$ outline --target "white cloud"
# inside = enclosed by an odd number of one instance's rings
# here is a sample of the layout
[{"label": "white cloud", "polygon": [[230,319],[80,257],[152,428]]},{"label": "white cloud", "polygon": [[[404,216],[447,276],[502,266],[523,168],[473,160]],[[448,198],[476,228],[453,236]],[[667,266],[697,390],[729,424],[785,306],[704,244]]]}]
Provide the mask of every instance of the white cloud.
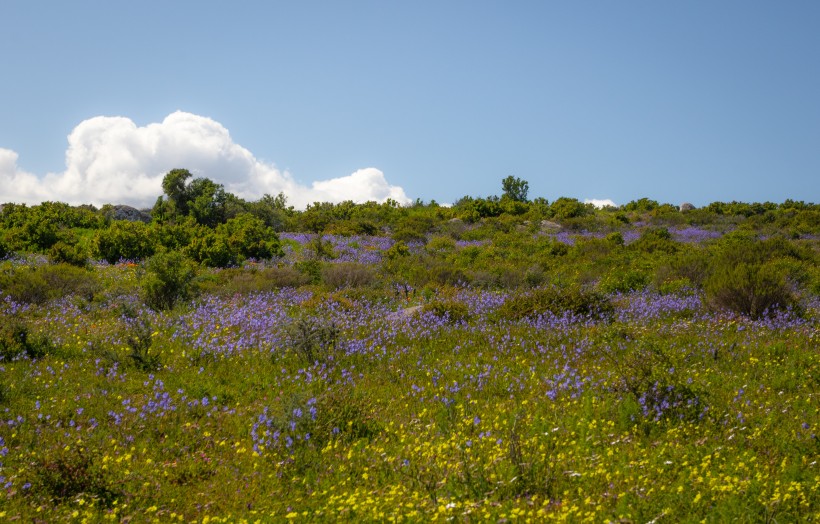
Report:
[{"label": "white cloud", "polygon": [[610,199],[585,199],[584,202],[586,204],[591,204],[597,208],[612,207],[617,207],[617,204]]},{"label": "white cloud", "polygon": [[[48,196],[50,192],[46,190],[41,180],[34,175],[26,172],[20,169],[17,164],[18,154],[12,150],[0,148],[0,198],[0,202],[9,201],[23,202],[32,201],[40,201],[49,200]],[[25,199],[17,198],[13,198],[17,195],[27,195]]]},{"label": "white cloud", "polygon": [[17,165],[17,152],[0,148],[0,202],[17,202],[33,204],[48,200],[77,204],[92,203],[98,206],[107,203],[128,204],[140,207],[151,206],[162,193],[161,180],[173,168],[187,168],[197,177],[206,177],[225,186],[226,190],[252,201],[267,193],[274,195],[284,191],[289,203],[300,209],[315,201],[382,201],[391,198],[401,203],[411,202],[403,189],[389,184],[380,170],[372,168],[361,169],[350,175],[312,183],[310,187],[297,183],[290,173],[281,171],[274,166],[256,159],[250,151],[233,142],[227,129],[213,119],[178,111],[166,117],[162,122],[140,127],[126,117],[95,117],[81,122],[69,135],[65,171],[40,177],[23,171]]}]

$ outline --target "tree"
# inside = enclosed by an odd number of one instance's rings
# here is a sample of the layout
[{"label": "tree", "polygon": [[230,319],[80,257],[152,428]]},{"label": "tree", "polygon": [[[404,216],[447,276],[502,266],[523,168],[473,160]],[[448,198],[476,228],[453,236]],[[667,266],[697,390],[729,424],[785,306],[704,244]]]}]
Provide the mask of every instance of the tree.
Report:
[{"label": "tree", "polygon": [[514,201],[521,202],[527,202],[528,186],[528,182],[519,178],[511,176],[508,176],[502,180],[502,187],[504,194],[504,196]]},{"label": "tree", "polygon": [[163,191],[174,205],[178,214],[183,215],[188,215],[188,194],[186,186],[186,181],[193,176],[187,169],[173,169],[164,176],[162,184]]},{"label": "tree", "polygon": [[293,206],[287,206],[287,198],[281,191],[276,197],[267,194],[263,195],[258,201],[249,203],[248,208],[249,212],[261,219],[267,226],[271,227],[276,231],[284,231],[289,221],[294,214]]},{"label": "tree", "polygon": [[217,184],[206,178],[197,178],[188,185],[186,192],[188,200],[187,205],[190,213],[198,223],[212,228],[226,221],[226,208],[228,200],[228,195],[221,184]]},{"label": "tree", "polygon": [[160,197],[156,202],[152,211],[153,216],[160,222],[187,216],[193,217],[197,223],[212,228],[245,211],[247,206],[245,202],[231,193],[226,192],[223,185],[218,184],[207,178],[196,178],[186,184],[187,180],[193,176],[187,169],[174,169],[166,174],[162,183],[163,190],[167,197],[167,201]]}]

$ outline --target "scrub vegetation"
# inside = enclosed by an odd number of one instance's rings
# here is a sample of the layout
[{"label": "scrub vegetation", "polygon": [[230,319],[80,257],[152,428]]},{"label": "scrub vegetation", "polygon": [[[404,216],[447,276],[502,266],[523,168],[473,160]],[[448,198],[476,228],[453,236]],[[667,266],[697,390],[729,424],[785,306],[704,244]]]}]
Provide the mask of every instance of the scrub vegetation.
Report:
[{"label": "scrub vegetation", "polygon": [[484,521],[505,522],[791,522],[820,520],[820,206],[806,203],[719,203],[685,211],[644,198],[619,207],[599,209],[570,198],[529,200],[527,181],[507,176],[501,196],[465,197],[449,208],[431,203],[318,203],[298,212],[280,195],[249,203],[184,170],[170,171],[148,222],[117,220],[115,207],[5,204],[0,217],[0,520],[28,522]]}]

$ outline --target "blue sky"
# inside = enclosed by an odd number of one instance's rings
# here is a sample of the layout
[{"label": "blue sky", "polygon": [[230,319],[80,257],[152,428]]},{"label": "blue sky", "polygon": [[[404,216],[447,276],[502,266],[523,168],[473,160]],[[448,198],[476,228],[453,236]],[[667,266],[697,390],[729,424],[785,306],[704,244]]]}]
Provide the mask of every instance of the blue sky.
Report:
[{"label": "blue sky", "polygon": [[620,204],[643,197],[676,204],[682,202],[820,200],[820,3],[815,1],[563,2],[312,2],[153,2],[5,0],[0,6],[2,65],[0,88],[0,201],[122,202],[147,205],[157,197],[162,173],[183,166],[249,198],[283,190],[297,206],[316,199],[416,199],[452,202],[465,195],[499,195],[501,178],[511,175],[530,181],[530,197],[608,199]]}]

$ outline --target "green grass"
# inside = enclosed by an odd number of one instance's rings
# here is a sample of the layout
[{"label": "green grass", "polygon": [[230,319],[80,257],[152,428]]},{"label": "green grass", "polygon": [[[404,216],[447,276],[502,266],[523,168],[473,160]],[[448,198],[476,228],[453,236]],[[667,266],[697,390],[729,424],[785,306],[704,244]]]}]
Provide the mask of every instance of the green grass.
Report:
[{"label": "green grass", "polygon": [[[96,269],[119,292],[89,301],[74,298],[14,312],[4,307],[3,323],[13,318],[53,344],[39,360],[22,357],[2,362],[0,398],[3,488],[1,520],[176,522],[305,521],[546,521],[816,521],[820,490],[818,401],[820,368],[816,322],[767,324],[698,310],[617,320],[631,299],[615,300],[616,319],[545,324],[498,319],[494,308],[477,308],[477,292],[450,293],[447,309],[470,310],[458,323],[438,316],[435,307],[414,317],[387,320],[389,307],[312,292],[201,297],[198,311],[187,305],[161,315],[147,310],[125,291],[135,269],[125,265]],[[310,364],[288,329],[306,315],[316,323],[336,322],[340,347],[313,347],[323,357]],[[131,357],[139,330],[130,318],[143,319],[151,328],[141,346],[157,365],[145,367]]]}]

